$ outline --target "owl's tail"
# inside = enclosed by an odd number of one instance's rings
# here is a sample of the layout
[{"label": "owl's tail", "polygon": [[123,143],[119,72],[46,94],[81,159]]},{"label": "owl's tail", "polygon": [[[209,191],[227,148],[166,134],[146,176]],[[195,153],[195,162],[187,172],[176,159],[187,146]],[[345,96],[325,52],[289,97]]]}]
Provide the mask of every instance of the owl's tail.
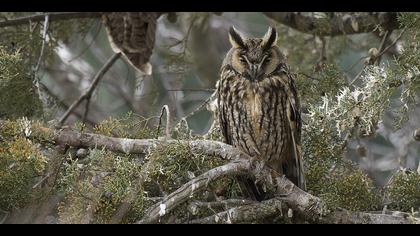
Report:
[{"label": "owl's tail", "polygon": [[282,163],[281,170],[282,173],[297,186],[303,190],[306,191],[306,183],[304,175],[304,168],[302,158],[300,145],[296,144],[294,141],[293,134],[292,136],[294,145],[293,146],[291,154],[291,158],[286,161]]},{"label": "owl's tail", "polygon": [[[304,167],[301,153],[301,149],[300,145],[295,142],[294,136],[292,133],[292,138],[293,144],[291,149],[290,158],[283,162],[276,168],[279,172],[283,174],[291,181],[302,190],[306,191],[306,183],[304,175]],[[261,201],[265,199],[266,195],[263,189],[261,184],[256,184],[253,178],[246,176],[239,176],[237,178],[241,188],[243,195],[254,200]]]},{"label": "owl's tail", "polygon": [[[292,152],[292,156],[289,160],[282,163],[280,167],[279,173],[282,173],[291,181],[298,187],[306,192],[306,183],[304,175],[304,170],[301,153],[300,146],[297,144]],[[240,185],[241,191],[244,196],[253,200],[259,201],[266,200],[267,194],[265,193],[261,184],[255,183],[255,179],[248,176],[238,176],[237,179]]]}]

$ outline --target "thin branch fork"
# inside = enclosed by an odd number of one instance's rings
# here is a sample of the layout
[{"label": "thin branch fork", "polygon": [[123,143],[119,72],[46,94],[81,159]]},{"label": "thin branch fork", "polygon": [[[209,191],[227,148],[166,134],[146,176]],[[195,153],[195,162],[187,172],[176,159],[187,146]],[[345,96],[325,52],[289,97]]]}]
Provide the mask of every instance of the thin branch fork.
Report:
[{"label": "thin branch fork", "polygon": [[368,63],[364,65],[362,69],[351,82],[350,85],[353,85],[360,77],[363,73],[367,66],[375,63],[380,60],[380,59],[384,53],[385,53],[397,43],[401,38],[407,29],[408,28],[404,28],[397,37],[394,41],[385,48],[384,47],[386,40],[389,36],[390,35],[388,31],[384,36],[382,41],[381,42],[378,53],[375,55],[371,55],[367,57],[368,61]]},{"label": "thin branch fork", "polygon": [[391,48],[400,40],[402,36],[405,32],[407,29],[408,28],[404,28],[393,42],[386,47],[385,49],[381,50],[378,56],[379,57],[380,57]]},{"label": "thin branch fork", "polygon": [[[120,51],[119,53],[115,53],[104,65],[98,72],[93,79],[93,80],[88,89],[75,101],[72,104],[59,120],[59,124],[62,125],[74,109],[78,107],[82,101],[86,99],[87,101],[87,107],[85,108],[88,108],[89,102],[93,92],[97,85],[104,75],[121,55]],[[83,115],[84,119],[86,118],[86,114]]]}]

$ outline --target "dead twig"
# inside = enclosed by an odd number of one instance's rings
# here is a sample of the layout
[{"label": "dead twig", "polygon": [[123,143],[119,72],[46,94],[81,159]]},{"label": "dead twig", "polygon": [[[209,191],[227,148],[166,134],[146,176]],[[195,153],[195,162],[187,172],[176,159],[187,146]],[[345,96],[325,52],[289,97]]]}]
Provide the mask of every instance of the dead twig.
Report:
[{"label": "dead twig", "polygon": [[[114,63],[121,55],[121,53],[115,53],[104,65],[98,72],[93,79],[92,83],[91,84],[87,90],[75,101],[72,104],[59,120],[59,123],[61,126],[71,113],[82,101],[86,99],[88,101],[89,101],[92,94],[98,83],[102,78],[104,75],[111,67]],[[86,114],[84,114],[84,119],[86,119]]]},{"label": "dead twig", "polygon": [[161,110],[161,112],[159,117],[159,121],[156,134],[156,138],[158,138],[160,130],[162,118],[165,111],[166,113],[166,123],[165,140],[166,140],[170,139],[171,135],[172,125],[172,119],[170,111],[168,105],[164,105]]},{"label": "dead twig", "polygon": [[404,28],[393,42],[390,44],[378,54],[378,57],[380,57],[391,48],[400,40],[402,36],[405,32],[407,29],[408,28]]},{"label": "dead twig", "polygon": [[40,65],[42,61],[43,56],[45,48],[45,46],[47,35],[48,30],[49,26],[49,14],[46,14],[45,17],[43,29],[42,42],[41,48],[40,55],[38,59],[38,61],[34,70],[35,75],[38,71],[40,67]]},{"label": "dead twig", "polygon": [[[385,44],[390,35],[391,35],[392,31],[391,29],[390,31],[386,31],[383,37],[378,50],[379,52],[383,52]],[[379,65],[381,60],[381,57],[383,53],[381,54],[376,56],[374,64],[377,65]]]},{"label": "dead twig", "polygon": [[86,99],[85,110],[82,118],[82,122],[83,126],[82,127],[82,132],[85,126],[85,121],[86,121],[89,110],[90,100],[91,102],[91,96],[88,96]]},{"label": "dead twig", "polygon": [[52,173],[47,173],[43,178],[32,187],[34,189],[41,185],[46,180],[50,177]]},{"label": "dead twig", "polygon": [[38,95],[42,102],[42,95],[40,85],[39,78],[37,74],[41,65],[45,49],[45,47],[48,29],[49,27],[49,14],[46,14],[45,17],[44,24],[43,28],[42,41],[41,49],[37,64],[36,65],[33,71],[34,80],[35,86],[37,90]]},{"label": "dead twig", "polygon": [[[366,63],[362,69],[351,82],[350,85],[353,85],[360,77],[363,73],[367,66],[376,63],[378,59],[380,59],[383,54],[387,51],[394,45],[398,42],[406,30],[408,28],[404,28],[396,39],[389,45],[384,49],[377,54],[376,55],[372,55],[368,58],[369,62],[367,64]],[[383,47],[387,37],[389,37],[388,33],[387,32],[384,36],[380,46],[381,49]]]}]

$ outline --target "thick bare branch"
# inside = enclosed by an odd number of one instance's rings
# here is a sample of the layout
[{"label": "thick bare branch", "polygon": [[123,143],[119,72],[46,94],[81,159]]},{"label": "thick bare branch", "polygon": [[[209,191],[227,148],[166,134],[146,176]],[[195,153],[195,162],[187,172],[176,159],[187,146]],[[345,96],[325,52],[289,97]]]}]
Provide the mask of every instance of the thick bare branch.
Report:
[{"label": "thick bare branch", "polygon": [[[210,182],[215,180],[224,176],[232,176],[245,173],[253,175],[264,181],[268,190],[272,191],[287,207],[292,209],[294,213],[301,216],[306,220],[311,222],[332,223],[411,223],[415,220],[406,217],[394,215],[358,212],[354,212],[341,209],[329,209],[321,199],[302,190],[296,186],[284,176],[280,176],[274,171],[264,166],[258,165],[259,162],[237,149],[229,145],[219,142],[207,140],[184,141],[176,140],[161,141],[153,139],[130,139],[109,137],[102,135],[76,132],[63,130],[56,132],[48,128],[40,127],[33,127],[32,135],[38,135],[42,137],[30,136],[35,140],[46,136],[50,137],[55,144],[68,145],[75,147],[92,148],[104,148],[111,151],[130,153],[146,153],[149,148],[157,144],[180,143],[189,144],[192,148],[192,152],[198,152],[231,160],[228,164],[217,167],[193,179],[174,192],[165,197],[162,201],[151,207],[142,223],[148,223],[157,222],[161,216],[166,214],[178,206],[191,198],[193,194],[203,190]],[[243,215],[238,215],[238,221],[245,219]],[[0,131],[3,126],[0,120]]]},{"label": "thick bare branch", "polygon": [[405,224],[414,223],[414,218],[412,222],[409,218],[387,214],[377,214],[365,212],[354,212],[345,210],[339,211],[341,210],[337,210],[326,217],[322,218],[319,222],[323,223],[346,224]]},{"label": "thick bare branch", "polygon": [[[247,204],[229,209],[210,216],[186,222],[192,224],[215,224],[219,223],[226,224],[250,222],[258,222],[262,220],[278,217],[286,217],[290,218],[294,217],[293,208],[289,208],[293,203],[295,201],[288,201],[280,197],[276,197],[274,198],[260,202]],[[342,223],[347,224],[405,224],[410,223],[410,220],[405,217],[379,213],[379,214],[360,212],[353,212],[345,210],[336,210],[327,216],[316,218],[311,218],[304,212],[296,212],[301,216],[311,222],[324,223],[334,223],[338,224]]]},{"label": "thick bare branch", "polygon": [[164,141],[153,139],[132,139],[111,137],[103,135],[88,133],[80,133],[68,130],[53,131],[53,130],[44,127],[42,133],[48,133],[52,139],[52,142],[57,145],[67,145],[79,148],[104,148],[108,150],[116,152],[136,154],[147,153],[150,147],[160,144],[168,144],[172,143],[189,144],[194,152],[201,152],[211,156],[218,156],[227,160],[232,160],[241,158],[245,158],[249,157],[244,153],[235,148],[230,145],[218,141],[202,140],[185,141],[181,140],[170,140]]},{"label": "thick bare branch", "polygon": [[279,198],[273,198],[268,200],[260,202],[256,202],[249,204],[232,208],[228,210],[220,212],[211,216],[190,221],[189,224],[226,224],[243,223],[247,222],[250,223],[254,222],[258,222],[267,218],[273,218],[277,216],[281,216],[283,213],[282,209],[284,205]]},{"label": "thick bare branch", "polygon": [[146,211],[145,216],[139,223],[155,223],[159,222],[159,219],[181,204],[192,198],[194,194],[199,192],[207,187],[209,183],[222,177],[225,176],[237,175],[247,173],[250,168],[250,161],[242,160],[233,161],[221,166],[215,168],[193,179],[166,197],[161,201],[151,207]]},{"label": "thick bare branch", "polygon": [[255,201],[244,199],[225,199],[227,200],[223,200],[211,202],[193,201],[189,204],[188,208],[191,213],[193,214],[201,209],[225,209],[256,203]]},{"label": "thick bare branch", "polygon": [[345,35],[372,32],[380,26],[385,30],[394,30],[400,27],[397,20],[397,14],[392,12],[383,12],[364,14],[354,15],[334,16],[329,18],[327,17],[319,18],[310,16],[297,12],[265,12],[264,14],[268,17],[280,23],[297,30],[306,33],[314,34],[320,36],[330,36]]}]

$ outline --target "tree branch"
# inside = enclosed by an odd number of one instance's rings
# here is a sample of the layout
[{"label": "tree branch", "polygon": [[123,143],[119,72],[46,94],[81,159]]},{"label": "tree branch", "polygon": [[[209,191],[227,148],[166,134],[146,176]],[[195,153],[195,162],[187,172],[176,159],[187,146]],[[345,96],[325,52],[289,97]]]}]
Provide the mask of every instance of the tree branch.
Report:
[{"label": "tree branch", "polygon": [[46,14],[45,17],[43,29],[41,50],[40,53],[37,64],[36,65],[34,71],[35,76],[38,71],[42,62],[44,52],[45,48],[45,42],[46,44],[48,30],[49,24],[49,14]]},{"label": "tree branch", "polygon": [[365,212],[353,212],[345,210],[339,211],[341,210],[336,210],[331,214],[327,217],[320,220],[320,223],[348,224],[403,224],[407,224],[414,223],[414,220],[412,221],[406,217],[397,216],[386,214],[377,214]]},{"label": "tree branch", "polygon": [[402,36],[405,32],[407,29],[408,28],[404,28],[393,42],[386,47],[386,48],[382,50],[381,49],[379,54],[378,57],[380,57],[391,48],[400,40]]},{"label": "tree branch", "polygon": [[[57,104],[60,109],[66,110],[70,107],[62,101],[59,97],[54,94],[53,93],[49,88],[42,83],[40,83],[42,90],[47,96],[52,98]],[[87,118],[86,119],[86,123],[93,127],[98,123],[94,121]],[[76,112],[72,114],[76,115],[79,119],[83,119],[83,115],[76,111]]]},{"label": "tree branch", "polygon": [[211,216],[194,220],[186,222],[192,224],[224,224],[228,223],[229,224],[249,222],[257,222],[264,219],[277,216],[281,216],[283,212],[282,209],[284,205],[279,198],[273,198],[268,200],[260,202],[256,202],[249,204],[232,208],[228,210],[220,212]]},{"label": "tree branch", "polygon": [[375,63],[379,59],[380,61],[381,56],[396,44],[400,39],[406,30],[408,28],[404,28],[400,33],[396,39],[389,45],[385,48],[383,50],[384,44],[389,35],[388,34],[388,33],[385,35],[380,45],[379,50],[377,53],[370,54],[371,50],[369,50],[369,54],[371,55],[367,56],[365,63],[366,62],[362,69],[355,77],[351,82],[350,85],[352,85],[358,80],[365,70],[368,65],[371,65]]},{"label": "tree branch", "polygon": [[40,84],[40,80],[38,76],[38,72],[43,58],[47,36],[49,24],[49,16],[50,15],[46,14],[43,28],[42,41],[41,49],[37,64],[36,65],[33,71],[34,83],[37,90],[37,93],[40,100],[44,102],[43,96]]},{"label": "tree branch", "polygon": [[318,18],[294,12],[263,12],[266,16],[282,24],[302,32],[305,33],[314,34],[320,36],[335,36],[339,35],[365,33],[374,31],[379,24],[384,30],[394,30],[400,27],[397,20],[397,14],[392,12],[381,12],[359,15],[351,15],[338,16],[336,15],[330,18],[325,17],[323,18]]},{"label": "tree branch", "polygon": [[166,125],[165,136],[165,140],[169,139],[171,138],[172,122],[172,118],[170,110],[168,106],[169,105],[164,105],[161,110],[160,116],[159,117],[159,121],[157,129],[156,138],[158,138],[160,132],[160,128],[162,120],[162,118],[165,111],[166,113]]},{"label": "tree branch", "polygon": [[235,207],[245,205],[256,203],[255,201],[244,199],[226,199],[228,200],[223,200],[211,202],[194,201],[190,203],[188,207],[191,212],[193,213],[199,209],[200,208],[212,209],[215,208],[221,208],[223,209]]},{"label": "tree branch", "polygon": [[152,206],[147,210],[143,219],[137,223],[157,223],[159,219],[168,213],[176,207],[190,199],[194,194],[206,188],[209,183],[220,178],[224,176],[237,175],[247,173],[250,168],[250,162],[245,160],[238,161],[233,161],[221,166],[215,168],[193,179],[163,199],[163,200]]},{"label": "tree branch", "polygon": [[[296,186],[284,176],[279,176],[279,174],[273,170],[261,165],[259,161],[249,156],[237,149],[229,145],[219,142],[207,140],[197,140],[191,141],[173,140],[161,141],[153,139],[131,139],[110,137],[102,135],[86,133],[81,133],[63,130],[56,132],[48,128],[32,125],[33,131],[29,139],[45,141],[45,137],[51,138],[54,144],[69,145],[74,147],[93,148],[104,148],[111,151],[130,153],[145,153],[153,146],[159,144],[178,143],[189,144],[193,152],[198,152],[211,156],[217,156],[231,161],[227,164],[215,168],[193,179],[172,193],[167,196],[160,202],[152,207],[148,210],[145,218],[141,220],[141,223],[151,223],[158,222],[159,218],[186,201],[190,199],[192,195],[204,189],[210,182],[222,177],[243,174],[250,174],[261,180],[263,178],[265,184],[268,190],[273,192],[276,196],[297,214],[301,216],[306,220],[311,222],[332,223],[412,223],[418,220],[405,217],[385,214],[378,214],[362,212],[354,212],[342,209],[329,209],[321,199],[302,190]],[[248,216],[238,213],[238,222]],[[0,131],[2,129],[4,121],[0,121]],[[236,209],[252,209],[244,206]],[[247,214],[253,214],[249,210]],[[273,211],[266,211],[270,213]]]},{"label": "tree branch", "polygon": [[25,24],[29,24],[29,22],[39,22],[44,20],[48,14],[51,21],[60,20],[66,20],[80,18],[97,18],[101,17],[103,13],[99,12],[51,12],[49,13],[32,15],[32,16],[21,17],[9,20],[0,21],[0,27],[15,26]]},{"label": "tree branch", "polygon": [[63,115],[59,120],[59,123],[61,126],[68,117],[73,110],[85,99],[88,101],[87,106],[89,105],[89,101],[92,94],[98,83],[102,78],[104,75],[121,55],[121,53],[115,53],[104,65],[98,72],[93,79],[93,80],[88,89],[75,101],[73,103],[69,108]]}]

